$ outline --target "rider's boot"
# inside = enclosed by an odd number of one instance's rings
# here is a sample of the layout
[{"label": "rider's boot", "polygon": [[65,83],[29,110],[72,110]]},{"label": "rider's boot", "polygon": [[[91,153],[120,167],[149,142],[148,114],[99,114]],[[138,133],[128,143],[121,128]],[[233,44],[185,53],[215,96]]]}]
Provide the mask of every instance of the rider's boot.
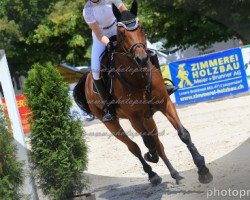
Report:
[{"label": "rider's boot", "polygon": [[[155,53],[156,54],[152,55],[150,59],[153,65],[157,68],[161,75],[162,75],[159,62],[157,54]],[[168,92],[169,96],[174,93],[177,89],[177,87],[173,85],[170,85],[166,83],[166,88]]]},{"label": "rider's boot", "polygon": [[105,122],[111,121],[115,120],[116,116],[115,115],[115,109],[113,104],[111,104],[111,97],[108,91],[107,91],[105,86],[102,80],[100,79],[98,80],[94,80],[94,83],[97,90],[104,104],[103,114],[102,121]]}]

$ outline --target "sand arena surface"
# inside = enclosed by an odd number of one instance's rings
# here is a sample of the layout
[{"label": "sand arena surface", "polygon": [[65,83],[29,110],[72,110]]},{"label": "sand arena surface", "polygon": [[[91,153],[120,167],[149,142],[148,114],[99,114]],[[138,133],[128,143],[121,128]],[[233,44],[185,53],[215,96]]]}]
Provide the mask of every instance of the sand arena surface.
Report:
[{"label": "sand arena surface", "polygon": [[[83,125],[86,132],[85,136],[89,150],[88,154],[89,160],[87,174],[91,183],[88,191],[95,195],[96,199],[101,200],[209,200],[235,200],[237,199],[246,200],[250,199],[250,161],[249,157],[250,147],[250,92],[244,94],[208,102],[204,102],[176,108],[183,124],[189,131],[196,146],[201,154],[205,156],[207,165],[214,176],[214,180],[210,184],[204,185],[199,183],[198,179],[197,170],[190,154],[185,145],[180,140],[175,130],[167,119],[160,113],[156,113],[154,117],[160,134],[160,138],[164,146],[168,157],[174,166],[180,173],[185,178],[180,185],[176,185],[175,180],[170,177],[168,170],[161,159],[157,164],[150,163],[153,170],[163,178],[162,183],[156,187],[152,187],[147,178],[138,159],[130,153],[125,145],[112,136],[101,122],[97,120],[90,122],[84,122]],[[138,144],[144,155],[147,151],[141,138],[132,128],[129,121],[125,120],[121,120],[122,126],[132,140]],[[245,192],[249,191],[249,196],[232,196],[229,190],[235,194],[241,191]],[[39,199],[48,200],[42,194],[39,189]],[[222,197],[227,190],[227,195]]]},{"label": "sand arena surface", "polygon": [[[207,164],[227,154],[233,150],[250,137],[250,95],[249,93],[242,96],[238,96],[230,98],[208,102],[203,102],[182,107],[178,107],[177,111],[183,124],[189,131],[193,141],[200,153],[204,155]],[[118,140],[108,131],[104,125],[97,120],[91,122],[85,122],[84,127],[86,134],[87,143],[89,147],[89,161],[87,173],[106,176],[117,177],[147,177],[143,170],[141,165],[137,158],[130,153],[125,145]],[[165,116],[158,112],[154,116],[157,125],[161,140],[165,148],[166,153],[175,168],[180,172],[191,169],[195,167],[190,154],[185,145],[179,138],[176,131],[172,126]],[[121,120],[121,124],[124,129],[132,140],[138,144],[141,149],[143,154],[147,152],[147,148],[145,147],[141,138],[134,130],[131,126],[129,120]],[[160,175],[170,174],[161,159],[158,164],[151,164],[154,171]]]},{"label": "sand arena surface", "polygon": [[[104,126],[97,120],[90,122],[84,124],[87,142],[89,147],[89,157],[88,172],[91,182],[90,191],[95,194],[97,200],[103,200],[168,200],[205,200],[209,199],[216,200],[225,200],[246,199],[250,199],[250,161],[249,157],[250,147],[250,92],[242,95],[216,100],[208,102],[204,102],[177,108],[178,113],[183,124],[191,133],[192,139],[201,154],[205,156],[207,165],[214,176],[214,180],[210,184],[204,185],[199,183],[197,174],[197,170],[193,162],[190,154],[185,145],[180,140],[175,130],[165,117],[160,113],[156,113],[154,117],[160,134],[160,138],[164,146],[168,157],[174,166],[185,178],[180,185],[176,185],[175,181],[170,177],[168,170],[161,159],[157,164],[150,163],[154,171],[160,175],[163,179],[161,184],[155,187],[150,185],[139,161],[128,151],[127,147],[111,135]],[[141,138],[134,131],[127,120],[121,120],[122,127],[127,131],[129,135],[139,146],[144,154],[147,150]],[[235,194],[242,192],[249,192],[249,196],[233,196],[229,191]]]}]

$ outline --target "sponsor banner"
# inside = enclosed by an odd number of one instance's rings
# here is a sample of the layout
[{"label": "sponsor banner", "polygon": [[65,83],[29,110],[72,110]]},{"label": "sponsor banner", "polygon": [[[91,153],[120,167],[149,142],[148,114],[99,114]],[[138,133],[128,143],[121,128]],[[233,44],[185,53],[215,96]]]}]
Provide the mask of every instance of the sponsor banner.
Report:
[{"label": "sponsor banner", "polygon": [[168,79],[171,80],[172,80],[169,67],[166,63],[166,65],[163,65],[159,68],[161,68],[162,77],[163,77],[165,84],[169,83]]},{"label": "sponsor banner", "polygon": [[[29,108],[25,104],[25,96],[21,94],[17,95],[16,94],[16,98],[18,109],[20,116],[23,129],[24,133],[29,133],[30,131],[30,125],[28,121],[28,116],[31,112]],[[4,109],[6,116],[8,116],[7,106],[4,98],[2,98],[2,101]]]},{"label": "sponsor banner", "polygon": [[241,47],[242,54],[243,58],[244,65],[246,72],[246,73],[248,80],[248,84],[250,87],[250,45],[245,46]]},{"label": "sponsor banner", "polygon": [[180,88],[175,94],[176,99],[176,103],[179,105],[196,102],[203,101],[211,99],[223,97],[229,95],[247,91],[248,90],[248,86],[246,77],[246,73],[240,48],[236,48],[221,52],[207,55],[201,57],[169,63],[170,71],[173,82]]}]

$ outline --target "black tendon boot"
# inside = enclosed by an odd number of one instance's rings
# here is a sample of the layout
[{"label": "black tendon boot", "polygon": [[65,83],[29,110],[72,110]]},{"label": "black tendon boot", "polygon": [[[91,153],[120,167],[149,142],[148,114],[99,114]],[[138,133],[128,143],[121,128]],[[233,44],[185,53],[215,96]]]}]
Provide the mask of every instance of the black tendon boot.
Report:
[{"label": "black tendon boot", "polygon": [[[158,70],[161,74],[162,75],[159,62],[158,59],[158,57],[156,53],[155,54],[151,56],[150,60],[152,63]],[[177,89],[177,87],[173,85],[168,85],[168,82],[166,85],[166,88],[168,92],[169,96],[174,93]]]},{"label": "black tendon boot", "polygon": [[112,104],[111,103],[111,97],[109,93],[104,85],[103,81],[101,79],[99,80],[94,80],[94,83],[99,94],[101,98],[104,103],[104,110],[102,121],[105,122],[112,121],[116,118],[115,113],[114,105]]}]

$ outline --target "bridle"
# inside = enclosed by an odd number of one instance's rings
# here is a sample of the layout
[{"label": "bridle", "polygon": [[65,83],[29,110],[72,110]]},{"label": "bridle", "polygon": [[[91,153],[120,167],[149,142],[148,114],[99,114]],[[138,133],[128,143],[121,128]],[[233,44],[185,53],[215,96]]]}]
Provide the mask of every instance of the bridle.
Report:
[{"label": "bridle", "polygon": [[133,51],[135,51],[135,49],[141,47],[146,51],[146,44],[145,44],[141,42],[136,42],[138,43],[135,43],[129,48],[128,53],[133,54]]},{"label": "bridle", "polygon": [[[147,80],[145,86],[141,88],[131,83],[124,77],[123,73],[121,73],[118,71],[114,69],[112,70],[111,68],[111,73],[116,73],[119,80],[128,88],[135,91],[139,92],[143,92],[144,94],[144,98],[146,98],[145,96],[148,96],[146,97],[151,98],[151,93],[152,73],[152,68],[153,70],[152,64],[151,64],[148,59],[147,64],[148,68],[149,66],[149,77],[145,77],[147,76],[145,72],[144,74],[143,72],[143,77]],[[122,54],[123,56],[127,56],[131,58],[137,63],[136,59],[135,61],[135,56],[133,52],[137,48],[142,47],[147,53],[146,44],[142,42],[135,42],[135,43],[131,45],[128,49],[124,49],[126,48],[122,47],[123,52],[113,52],[116,54]],[[137,29],[138,27],[138,22],[139,22],[138,18],[136,18],[134,19],[129,21],[117,22],[117,26],[119,27],[119,26],[124,28],[129,31],[133,31]],[[147,70],[147,68],[144,69],[144,72],[148,71]]]},{"label": "bridle", "polygon": [[[137,16],[136,18],[128,21],[117,22],[117,26],[119,27],[123,27],[124,28],[128,31],[134,31],[138,28],[139,20]],[[146,44],[142,42],[137,42],[133,44],[127,49],[126,50],[123,46],[122,48],[124,52],[128,54],[128,56],[135,58],[134,57],[133,51],[135,51],[135,49],[141,47],[146,51]],[[124,38],[122,39],[125,39],[125,35]]]}]

